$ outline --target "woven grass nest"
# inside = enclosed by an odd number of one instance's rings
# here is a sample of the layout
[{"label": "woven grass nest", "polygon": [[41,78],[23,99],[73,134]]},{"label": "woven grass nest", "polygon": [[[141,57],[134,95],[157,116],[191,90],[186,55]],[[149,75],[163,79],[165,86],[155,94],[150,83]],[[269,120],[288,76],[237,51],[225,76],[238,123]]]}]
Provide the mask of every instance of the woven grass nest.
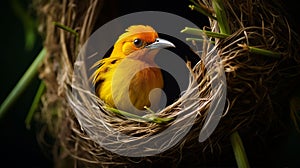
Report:
[{"label": "woven grass nest", "polygon": [[[204,46],[200,61],[193,67],[189,66],[190,74],[190,84],[185,93],[176,101],[159,112],[159,117],[178,119],[164,124],[160,124],[152,122],[140,122],[117,115],[98,106],[98,100],[93,94],[85,90],[88,80],[77,80],[85,78],[84,76],[73,76],[74,66],[78,66],[77,57],[78,50],[86,41],[91,34],[104,19],[100,12],[103,8],[103,1],[97,0],[84,1],[66,0],[36,3],[40,19],[40,29],[44,39],[44,46],[47,51],[47,56],[40,70],[40,77],[45,83],[47,88],[42,99],[41,113],[37,116],[42,128],[39,135],[44,144],[51,143],[43,146],[52,150],[56,167],[74,166],[99,167],[121,166],[134,167],[145,166],[149,164],[175,166],[188,156],[190,160],[198,160],[204,154],[223,150],[227,145],[230,134],[237,131],[243,136],[251,136],[258,132],[267,132],[273,124],[280,123],[280,117],[291,115],[287,112],[288,100],[291,96],[300,76],[300,59],[297,49],[299,45],[296,35],[291,28],[288,19],[283,15],[278,3],[254,0],[232,1],[222,1],[230,32],[223,37],[215,38],[211,35],[204,36]],[[102,147],[90,134],[115,136],[109,134],[110,128],[134,137],[131,141],[136,141],[138,146],[145,142],[139,140],[143,138],[150,138],[172,125],[180,123],[196,113],[195,121],[190,123],[191,129],[175,146],[155,156],[139,157],[127,157],[116,154]],[[198,140],[199,134],[207,117],[212,100],[222,97],[225,93],[220,89],[213,92],[211,86],[215,79],[221,77],[222,73],[217,73],[220,69],[207,70],[203,62],[218,61],[225,74],[227,86],[226,105],[219,124],[211,136],[201,144]],[[214,18],[216,6],[209,0],[204,0],[195,4],[203,7],[213,16],[208,16],[210,26],[202,29],[215,33],[222,33],[222,28]],[[78,34],[78,40],[75,35],[67,31],[55,27],[53,22],[58,22],[75,30]],[[193,98],[193,106],[188,107],[182,106]],[[172,131],[182,131],[187,127],[175,127]],[[55,141],[46,141],[45,135],[50,135]],[[162,150],[164,145],[149,150]],[[81,126],[89,124],[90,129]],[[78,95],[73,96],[74,90]],[[214,53],[220,57],[219,61]],[[193,157],[189,153],[196,153]],[[184,113],[191,110],[193,113]],[[215,44],[213,48],[211,41]]]}]

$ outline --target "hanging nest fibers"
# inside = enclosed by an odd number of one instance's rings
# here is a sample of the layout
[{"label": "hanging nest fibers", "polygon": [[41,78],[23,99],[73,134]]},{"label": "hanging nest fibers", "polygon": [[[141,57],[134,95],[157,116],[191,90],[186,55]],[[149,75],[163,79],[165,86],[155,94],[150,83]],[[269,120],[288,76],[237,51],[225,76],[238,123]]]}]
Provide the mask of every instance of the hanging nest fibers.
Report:
[{"label": "hanging nest fibers", "polygon": [[[287,116],[288,102],[300,76],[300,60],[297,49],[299,45],[296,35],[290,27],[288,19],[283,15],[278,3],[255,0],[229,1],[208,1],[194,2],[192,9],[203,9],[208,17],[211,25],[201,30],[187,28],[182,31],[204,39],[203,51],[200,56],[201,60],[193,68],[187,63],[190,73],[189,86],[179,99],[157,113],[157,117],[164,119],[175,119],[160,123],[156,122],[152,119],[145,121],[124,117],[108,110],[99,101],[97,97],[86,89],[90,82],[84,72],[74,75],[74,66],[84,67],[82,55],[77,56],[80,49],[97,26],[105,21],[103,10],[104,1],[98,0],[83,1],[67,0],[57,1],[53,0],[45,2],[36,1],[36,7],[40,18],[40,31],[44,38],[44,45],[47,55],[40,70],[40,77],[46,85],[46,90],[42,98],[42,104],[41,113],[37,116],[42,126],[40,137],[44,145],[52,150],[56,167],[75,166],[99,167],[114,166],[120,165],[129,167],[144,166],[148,163],[157,164],[168,163],[169,167],[180,164],[180,160],[193,151],[200,153],[209,153],[206,149],[213,151],[217,149],[223,149],[231,133],[238,131],[244,136],[251,136],[258,133],[264,134],[275,123],[280,122],[279,117]],[[191,130],[170,149],[165,149],[165,144],[146,149],[150,151],[164,151],[153,156],[137,157],[128,157],[119,155],[104,148],[96,141],[104,137],[108,140],[118,138],[119,135],[111,134],[114,130],[134,138],[109,143],[116,148],[133,142],[136,146],[127,146],[123,152],[137,148],[148,142],[140,141],[146,138],[150,141],[155,140],[157,134],[168,128],[170,132],[184,132],[191,126]],[[226,95],[226,104],[219,124],[209,139],[201,143],[198,140],[199,134],[208,116],[216,112],[210,109],[211,103],[217,106],[223,101],[212,102],[216,99],[220,99]],[[211,86],[218,79],[223,79],[223,70],[226,77],[226,81],[221,80],[220,87],[227,83],[227,94],[220,88],[214,90]],[[53,138],[54,142],[45,141],[45,135],[49,135]],[[183,122],[194,117],[192,121],[182,127]],[[69,31],[61,29],[62,25],[73,29]],[[202,155],[198,154],[195,158],[190,157],[187,159],[200,159]],[[169,141],[176,141],[177,137],[173,136]],[[199,36],[199,31],[207,36]],[[226,21],[219,17],[225,17]],[[213,63],[219,63],[218,67]],[[208,70],[208,66],[214,66]],[[50,147],[45,145],[51,143]]]}]

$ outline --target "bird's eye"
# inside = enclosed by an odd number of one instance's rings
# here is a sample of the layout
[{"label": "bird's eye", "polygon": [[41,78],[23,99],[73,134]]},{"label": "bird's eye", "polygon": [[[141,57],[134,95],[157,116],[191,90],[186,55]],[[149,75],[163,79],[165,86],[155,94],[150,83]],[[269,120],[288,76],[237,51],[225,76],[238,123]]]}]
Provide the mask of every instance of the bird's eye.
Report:
[{"label": "bird's eye", "polygon": [[137,40],[136,38],[133,42],[136,47],[139,48],[143,45],[143,41],[142,40],[137,38]]}]

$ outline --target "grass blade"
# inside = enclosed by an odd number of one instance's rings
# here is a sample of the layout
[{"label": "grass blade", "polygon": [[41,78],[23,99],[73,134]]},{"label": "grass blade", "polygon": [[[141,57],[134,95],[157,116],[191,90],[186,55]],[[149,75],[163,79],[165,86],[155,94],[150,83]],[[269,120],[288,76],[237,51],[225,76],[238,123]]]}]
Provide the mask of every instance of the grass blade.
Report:
[{"label": "grass blade", "polygon": [[44,58],[46,54],[46,50],[44,48],[39,54],[37,57],[27,70],[14,88],[10,93],[8,96],[1,105],[0,110],[0,119],[4,116],[5,112],[11,107],[24,91],[31,82],[33,81],[34,77],[36,77],[38,73],[38,67]]},{"label": "grass blade", "polygon": [[235,132],[231,134],[230,139],[234,153],[238,168],[250,168],[245,150],[241,139],[237,131],[235,131]]},{"label": "grass blade", "polygon": [[30,129],[30,126],[34,113],[38,107],[41,97],[42,96],[45,89],[45,85],[43,81],[42,81],[34,98],[33,102],[27,115],[25,120],[26,128],[29,129]]}]

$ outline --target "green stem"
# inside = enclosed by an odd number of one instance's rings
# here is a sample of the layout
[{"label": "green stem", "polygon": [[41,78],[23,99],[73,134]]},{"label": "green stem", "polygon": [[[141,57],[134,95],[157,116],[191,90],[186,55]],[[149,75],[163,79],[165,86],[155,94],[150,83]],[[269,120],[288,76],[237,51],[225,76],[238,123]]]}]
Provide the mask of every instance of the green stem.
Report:
[{"label": "green stem", "polygon": [[200,38],[187,38],[184,40],[189,41],[196,41],[203,42],[204,40]]},{"label": "green stem", "polygon": [[144,118],[140,116],[134,114],[121,110],[106,106],[105,105],[105,109],[106,109],[116,114],[120,115],[134,119],[144,121],[149,122],[152,121],[146,118]]},{"label": "green stem", "polygon": [[55,26],[56,26],[64,30],[73,34],[74,34],[77,38],[79,34],[74,30],[71,28],[62,24],[57,22],[53,22]]},{"label": "green stem", "polygon": [[[202,42],[205,40],[198,38],[186,38],[186,41],[193,41],[198,42]],[[210,40],[209,42],[212,44],[215,44],[215,42]]]},{"label": "green stem", "polygon": [[225,12],[223,4],[223,0],[212,0],[212,5],[216,14],[217,21],[220,29],[220,33],[225,34],[231,34],[230,28],[228,23],[227,20],[226,12]]},{"label": "green stem", "polygon": [[0,118],[2,118],[6,111],[11,107],[24,91],[27,87],[37,75],[38,73],[38,68],[40,64],[44,58],[46,54],[46,50],[44,48],[39,54],[32,64],[30,66],[22,77],[14,88],[10,93],[8,96],[1,105],[0,110]]},{"label": "green stem", "polygon": [[45,89],[45,83],[42,81],[40,84],[40,85],[34,99],[30,109],[27,115],[25,120],[26,128],[29,129],[30,129],[30,125],[34,114],[36,110],[38,107],[41,97],[42,96]]},{"label": "green stem", "polygon": [[234,153],[238,168],[248,168],[250,167],[245,150],[243,144],[243,143],[240,137],[238,132],[236,131],[231,134],[230,139]]},{"label": "green stem", "polygon": [[280,58],[281,56],[281,54],[280,53],[268,50],[254,47],[246,45],[247,44],[238,44],[238,46],[243,48],[244,50],[248,50],[249,52],[258,54],[274,58]]},{"label": "green stem", "polygon": [[77,51],[79,43],[79,33],[75,30],[69,27],[57,22],[53,22],[55,26],[64,30],[71,33],[75,36],[75,55],[77,55]]},{"label": "green stem", "polygon": [[155,114],[155,112],[146,106],[144,106],[145,109],[151,113],[149,114]]},{"label": "green stem", "polygon": [[198,28],[185,27],[182,31],[181,29],[181,33],[186,33],[188,34],[200,36],[200,35],[205,34],[210,37],[217,38],[225,38],[229,36],[230,35],[219,33],[214,32],[203,30],[202,30]]},{"label": "green stem", "polygon": [[207,36],[215,38],[226,38],[230,35],[219,33],[208,31],[203,30],[203,34],[204,32]]},{"label": "green stem", "polygon": [[248,46],[249,50],[249,52],[255,53],[271,57],[280,58],[281,54],[277,52],[269,51],[271,50],[262,49],[250,46]]}]

